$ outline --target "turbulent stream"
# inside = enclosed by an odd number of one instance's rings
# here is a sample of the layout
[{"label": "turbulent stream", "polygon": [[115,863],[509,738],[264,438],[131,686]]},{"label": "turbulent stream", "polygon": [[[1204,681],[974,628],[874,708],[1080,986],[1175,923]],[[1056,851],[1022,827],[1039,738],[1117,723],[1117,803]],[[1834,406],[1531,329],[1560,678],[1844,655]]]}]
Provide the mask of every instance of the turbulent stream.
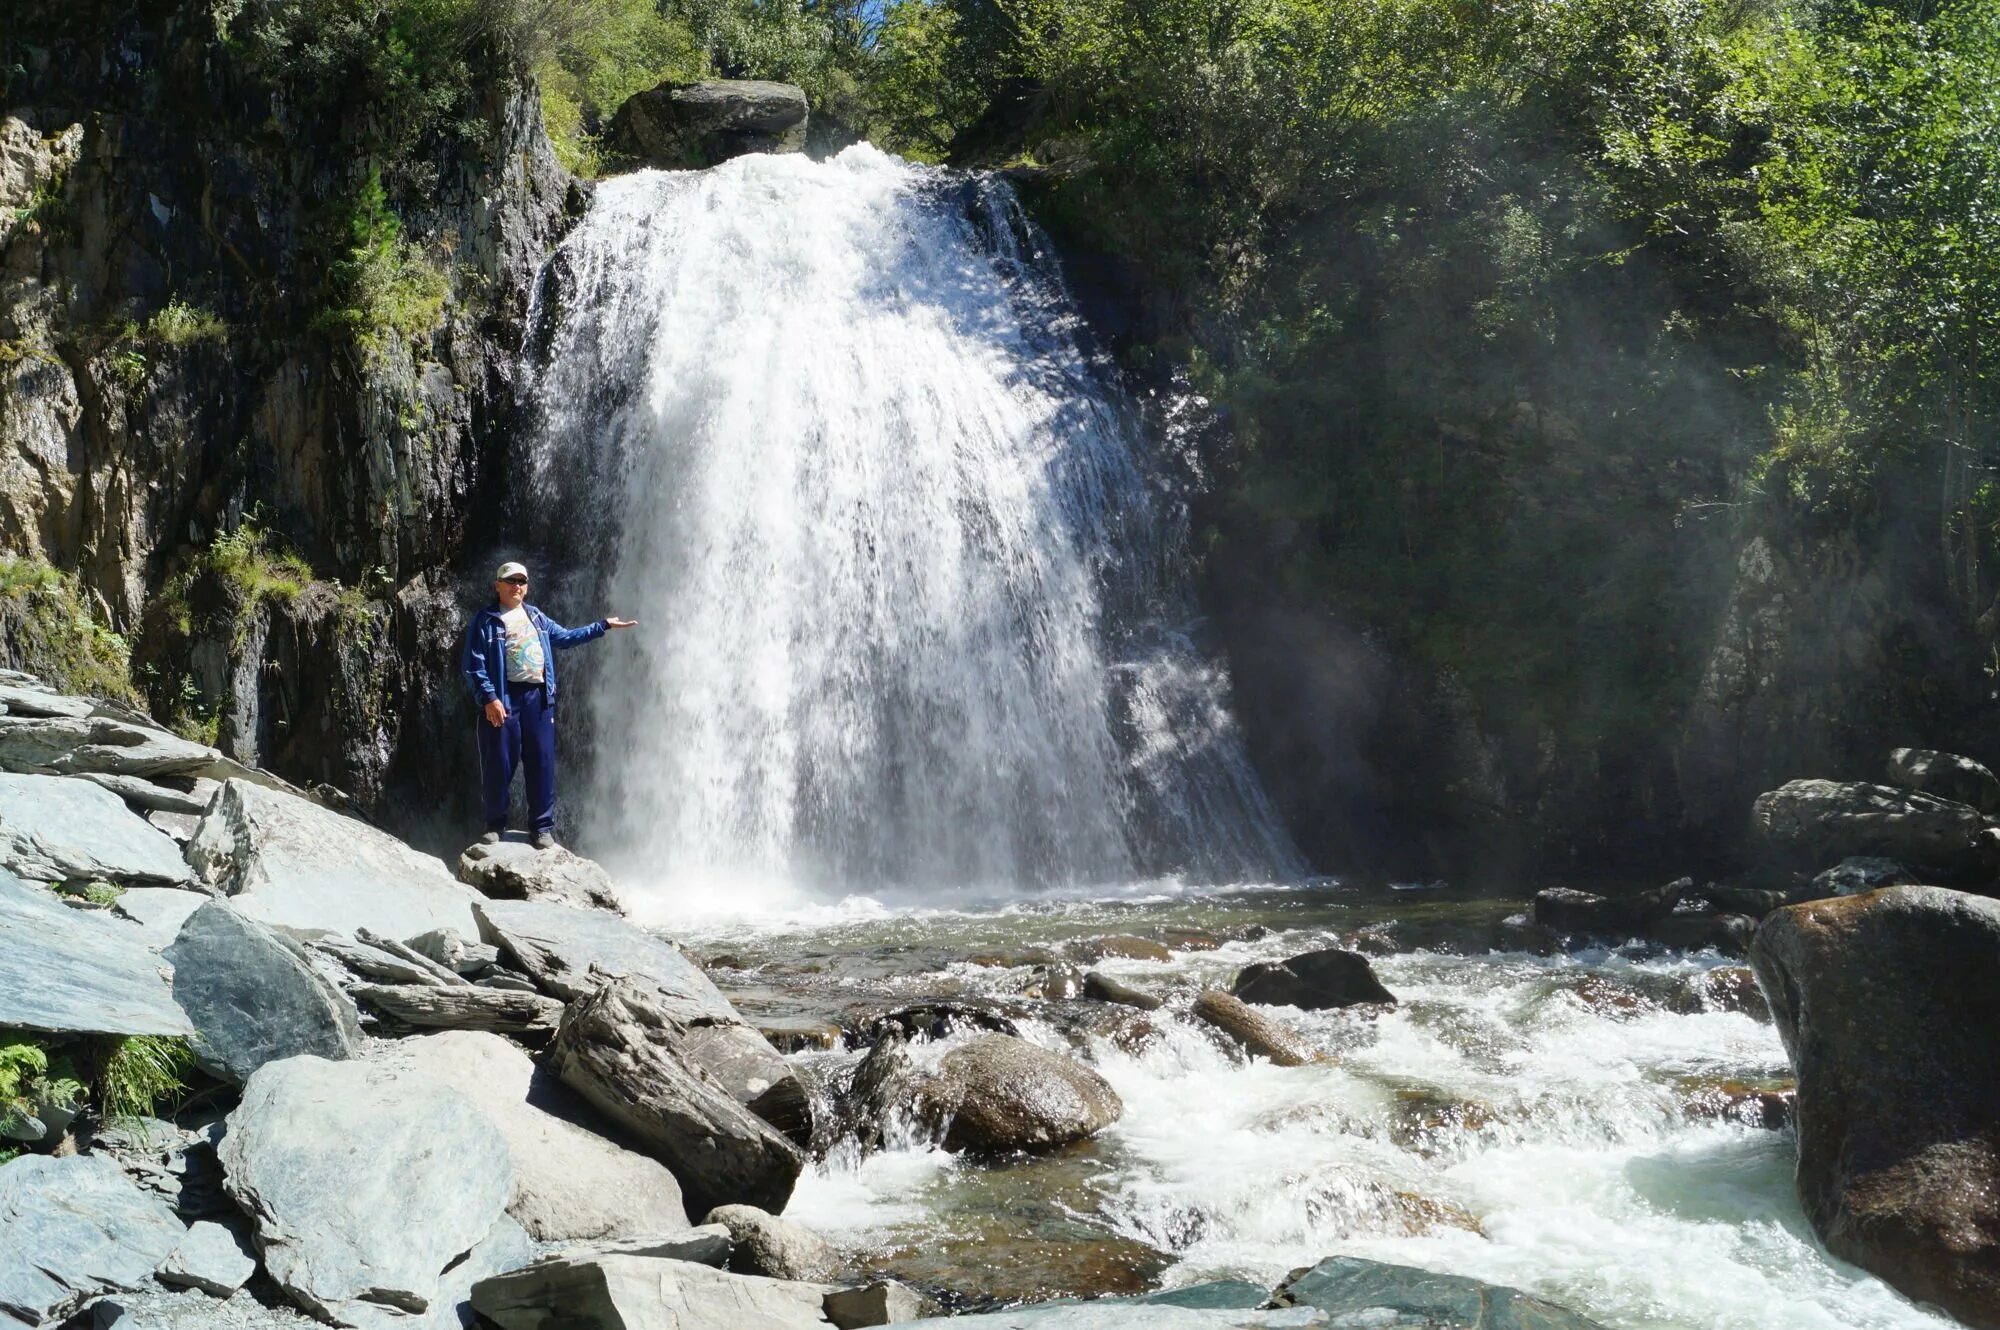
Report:
[{"label": "turbulent stream", "polygon": [[[607,182],[540,284],[528,511],[555,569],[536,595],[559,618],[608,609],[641,617],[641,629],[566,662],[571,832],[619,877],[638,915],[683,939],[752,1018],[799,1036],[798,1062],[821,1087],[836,1087],[859,1053],[811,1046],[816,1033],[924,997],[994,1004],[1028,1037],[1087,1057],[1124,1098],[1124,1118],[1096,1139],[1046,1159],[970,1162],[918,1147],[861,1155],[837,1142],[802,1181],[789,1213],[831,1236],[850,1258],[974,1306],[1241,1275],[1268,1281],[1331,1252],[1362,1255],[1517,1284],[1628,1330],[1881,1330],[1945,1325],[1818,1248],[1791,1192],[1792,1143],[1757,1097],[1788,1083],[1782,1047],[1738,971],[1717,957],[1537,951],[1512,904],[1306,882],[1242,752],[1227,706],[1227,678],[1204,653],[1181,573],[1184,493],[1198,471],[1100,363],[1039,237],[1002,182],[906,164],[863,145],[821,164],[799,157],[745,157],[706,172],[642,172]],[[1300,1069],[1254,1063],[1176,1013],[1181,998],[1243,966],[1334,943],[1368,949],[1399,1006],[1362,1013],[1276,1012],[1328,1055]],[[1160,1014],[1046,998],[1050,970],[1120,933],[1166,941],[1172,957],[1093,962],[1171,1000]]]}]

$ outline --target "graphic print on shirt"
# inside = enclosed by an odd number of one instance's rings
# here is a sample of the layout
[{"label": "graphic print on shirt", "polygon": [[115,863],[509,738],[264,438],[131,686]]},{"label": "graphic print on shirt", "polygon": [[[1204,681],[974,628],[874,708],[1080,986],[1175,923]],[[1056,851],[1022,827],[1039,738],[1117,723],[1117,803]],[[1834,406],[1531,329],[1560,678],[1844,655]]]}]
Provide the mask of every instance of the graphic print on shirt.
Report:
[{"label": "graphic print on shirt", "polygon": [[545,661],[540,635],[522,607],[502,612],[501,619],[506,632],[506,676],[509,683],[538,683],[544,680]]}]

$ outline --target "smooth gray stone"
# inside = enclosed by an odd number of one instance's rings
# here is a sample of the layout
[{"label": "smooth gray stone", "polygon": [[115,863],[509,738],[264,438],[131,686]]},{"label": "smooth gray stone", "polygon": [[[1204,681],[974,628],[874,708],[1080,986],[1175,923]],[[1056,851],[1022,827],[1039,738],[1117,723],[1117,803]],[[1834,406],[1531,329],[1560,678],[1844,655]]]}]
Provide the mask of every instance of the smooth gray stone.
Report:
[{"label": "smooth gray stone", "polygon": [[152,810],[145,814],[146,821],[156,829],[167,835],[184,848],[198,833],[201,819],[198,815],[160,810]]},{"label": "smooth gray stone", "polygon": [[181,775],[206,775],[227,761],[219,751],[180,738],[156,727],[102,716],[35,718],[12,714],[0,717],[0,768],[8,771],[65,774],[105,772],[146,778]]},{"label": "smooth gray stone", "polygon": [[803,1330],[830,1325],[822,1309],[828,1286],[732,1274],[699,1264],[660,1258],[622,1255],[548,1260],[473,1285],[472,1304],[479,1314],[506,1330],[647,1330]]},{"label": "smooth gray stone", "polygon": [[257,1261],[247,1237],[232,1227],[219,1222],[204,1220],[191,1225],[179,1244],[157,1271],[159,1282],[171,1286],[196,1288],[218,1297],[227,1298],[246,1283],[256,1271]]},{"label": "smooth gray stone", "polygon": [[451,878],[442,861],[419,853],[390,835],[305,799],[240,779],[230,779],[186,852],[201,879],[231,898],[240,911],[263,922],[292,929],[351,935],[364,928],[392,939],[446,926],[468,934],[478,927],[471,910],[478,894]]},{"label": "smooth gray stone", "polygon": [[495,899],[554,901],[582,908],[594,908],[622,913],[622,904],[609,875],[598,863],[559,846],[542,851],[523,841],[503,841],[496,843],[477,843],[464,850],[457,864],[457,878]]},{"label": "smooth gray stone", "polygon": [[841,1289],[826,1295],[822,1303],[824,1315],[840,1330],[860,1330],[864,1327],[909,1323],[921,1319],[928,1310],[926,1300],[915,1291],[893,1280],[879,1280],[862,1287]]},{"label": "smooth gray stone", "polygon": [[798,1148],[733,1098],[714,1079],[684,1059],[675,1047],[683,1030],[648,985],[623,978],[570,1005],[551,1051],[550,1065],[560,1077],[675,1173],[693,1213],[703,1213],[717,1205],[744,1202],[778,1214],[789,1198],[804,1161]]},{"label": "smooth gray stone", "polygon": [[175,884],[188,882],[191,875],[173,840],[129,809],[120,797],[84,779],[0,773],[0,865],[31,881],[85,881],[100,878],[119,883]]},{"label": "smooth gray stone", "polygon": [[617,916],[551,902],[482,900],[475,906],[482,938],[516,957],[521,967],[548,991],[569,1000],[597,989],[608,976],[642,979],[660,990],[665,1007],[685,1024],[704,1019],[738,1022],[742,1019],[705,974],[677,948]]},{"label": "smooth gray stone", "polygon": [[443,1271],[492,1232],[516,1186],[508,1146],[500,1133],[466,1096],[433,1078],[370,1062],[332,1062],[308,1056],[265,1064],[250,1079],[218,1150],[230,1197],[251,1217],[267,1272],[302,1305],[339,1323],[384,1310],[425,1313],[438,1301]]},{"label": "smooth gray stone", "polygon": [[143,930],[147,946],[162,951],[173,942],[187,918],[215,897],[201,891],[185,888],[127,887],[112,906],[113,914],[131,921]]},{"label": "smooth gray stone", "polygon": [[4,683],[0,685],[0,713],[25,717],[55,717],[82,718],[90,715],[93,705],[88,699],[58,693],[38,684]]},{"label": "smooth gray stone", "polygon": [[198,817],[206,813],[220,787],[220,782],[206,778],[183,779],[191,788],[184,790],[138,777],[105,772],[82,773],[78,778],[98,785],[117,795],[129,805],[140,810],[186,814]]},{"label": "smooth gray stone", "polygon": [[561,1019],[565,1004],[542,995],[473,986],[451,987],[416,985],[357,985],[349,991],[356,1000],[409,1025],[429,1029],[523,1033],[533,1031],[552,1033]]},{"label": "smooth gray stone", "polygon": [[164,1199],[140,1191],[108,1157],[83,1155],[60,1158],[25,1154],[0,1167],[0,1310],[32,1326],[60,1316],[94,1294],[143,1286],[182,1239],[184,1227]]},{"label": "smooth gray stone", "polygon": [[1274,1301],[1335,1313],[1335,1324],[1352,1324],[1364,1312],[1382,1316],[1364,1323],[1382,1330],[1605,1330],[1599,1323],[1519,1290],[1417,1268],[1346,1257],[1332,1257],[1293,1278],[1272,1293]]},{"label": "smooth gray stone", "polygon": [[453,1031],[395,1041],[380,1048],[371,1059],[379,1064],[430,1077],[459,1089],[502,1136],[513,1165],[515,1182],[507,1210],[536,1240],[548,1242],[599,1241],[640,1237],[658,1241],[670,1235],[686,1235],[688,1223],[678,1182],[657,1160],[622,1148],[591,1129],[596,1116],[575,1094],[541,1071],[524,1051],[495,1034]]},{"label": "smooth gray stone", "polygon": [[837,1260],[834,1250],[822,1237],[801,1225],[780,1218],[751,1205],[732,1204],[713,1208],[702,1221],[707,1225],[722,1225],[730,1232],[733,1248],[728,1267],[734,1272],[787,1280],[826,1281],[833,1276]]},{"label": "smooth gray stone", "polygon": [[355,1057],[363,1039],[353,1000],[317,973],[296,944],[218,900],[211,900],[190,915],[163,956],[174,965],[173,994],[198,1030],[192,1046],[199,1066],[218,1079],[241,1086],[263,1064],[308,1053],[336,1061]]},{"label": "smooth gray stone", "polygon": [[194,1028],[171,994],[168,965],[146,943],[143,932],[107,913],[80,911],[64,906],[51,893],[23,884],[10,873],[0,871],[0,1027],[67,1033],[193,1035]]}]

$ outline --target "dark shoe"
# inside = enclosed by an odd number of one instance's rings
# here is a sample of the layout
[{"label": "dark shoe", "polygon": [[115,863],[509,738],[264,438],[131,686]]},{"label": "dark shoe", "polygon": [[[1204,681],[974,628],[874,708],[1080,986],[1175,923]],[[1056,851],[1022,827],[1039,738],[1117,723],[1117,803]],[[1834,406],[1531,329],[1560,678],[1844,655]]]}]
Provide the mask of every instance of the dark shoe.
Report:
[{"label": "dark shoe", "polygon": [[557,848],[557,842],[552,832],[546,831],[536,831],[531,838],[531,846],[537,850],[548,850]]},{"label": "dark shoe", "polygon": [[499,829],[488,829],[479,836],[479,843],[486,844],[497,844],[502,840],[503,834]]}]

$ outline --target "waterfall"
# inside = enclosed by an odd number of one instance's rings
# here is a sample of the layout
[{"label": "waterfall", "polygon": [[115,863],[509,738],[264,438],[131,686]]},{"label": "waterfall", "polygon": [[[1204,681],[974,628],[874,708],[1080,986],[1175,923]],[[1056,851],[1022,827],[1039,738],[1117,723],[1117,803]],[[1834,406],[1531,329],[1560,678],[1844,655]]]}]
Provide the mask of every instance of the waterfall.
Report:
[{"label": "waterfall", "polygon": [[1047,248],[1002,181],[909,164],[862,144],[825,163],[794,156],[746,156],[705,172],[642,172],[608,181],[551,263],[536,297],[535,418],[525,480],[542,547],[567,567],[535,597],[559,619],[615,612],[640,618],[641,627],[564,661],[565,813],[581,844],[630,880],[684,892],[755,880],[864,892],[1096,884],[1174,872],[1209,880],[1267,880],[1298,868],[1243,754],[1227,709],[1227,678],[1189,643],[1172,500],[1128,401],[1092,354]]}]

